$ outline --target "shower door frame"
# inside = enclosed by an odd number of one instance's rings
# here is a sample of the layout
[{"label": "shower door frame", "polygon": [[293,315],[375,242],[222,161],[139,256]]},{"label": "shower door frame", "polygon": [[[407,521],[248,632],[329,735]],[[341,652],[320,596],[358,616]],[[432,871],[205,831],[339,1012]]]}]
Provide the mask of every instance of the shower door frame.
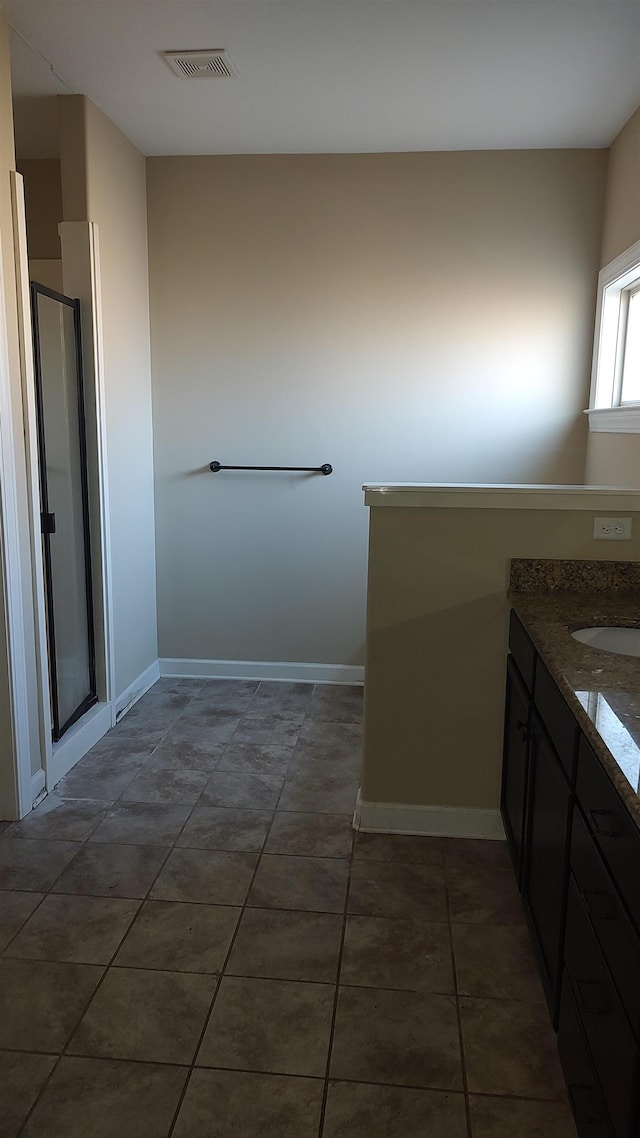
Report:
[{"label": "shower door frame", "polygon": [[[95,222],[61,222],[63,289],[81,300],[83,353],[90,473],[91,532],[98,702],[69,730],[58,745],[52,742],[43,557],[40,520],[40,497],[32,331],[23,178],[16,170],[9,173],[13,230],[13,273],[0,255],[0,572],[3,582],[6,641],[1,647],[8,667],[5,689],[10,705],[10,736],[0,754],[0,818],[19,819],[26,816],[45,789],[50,790],[115,722],[115,670],[113,601],[105,385],[103,350],[99,229]],[[0,235],[0,253],[10,237],[6,232]],[[12,317],[11,293],[14,289],[17,311]]]},{"label": "shower door frame", "polygon": [[[34,380],[36,397],[41,517],[50,681],[50,692],[53,742],[59,742],[67,730],[98,702],[96,674],[96,660],[88,479],[88,465],[85,409],[83,356],[80,301],[69,297],[33,280],[30,285],[33,338]],[[80,461],[83,542],[89,673],[89,693],[68,718],[61,724],[59,715],[54,600],[54,588],[51,552],[51,536],[54,531],[46,521],[50,518],[46,469],[46,446],[42,381],[42,364],[39,336],[38,296],[45,296],[71,309],[73,313],[75,358],[76,364],[78,434]]]}]

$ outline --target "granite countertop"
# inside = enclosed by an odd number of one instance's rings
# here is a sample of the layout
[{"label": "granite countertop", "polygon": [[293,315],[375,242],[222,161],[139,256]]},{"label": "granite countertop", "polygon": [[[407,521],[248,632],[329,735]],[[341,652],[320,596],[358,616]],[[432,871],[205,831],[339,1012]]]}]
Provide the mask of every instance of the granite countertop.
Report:
[{"label": "granite countertop", "polygon": [[[570,632],[582,627],[604,625],[640,627],[640,592],[625,565],[617,582],[611,579],[611,564],[600,578],[589,575],[585,567],[594,563],[561,563],[551,563],[556,569],[548,576],[540,570],[541,562],[529,563],[536,570],[522,573],[523,562],[513,562],[509,598],[541,657],[564,695],[578,722],[636,823],[640,828],[640,658],[620,655],[592,648],[573,639]],[[564,569],[579,564],[586,572],[566,575]],[[635,573],[640,573],[640,566],[633,566]],[[596,591],[587,591],[590,584]]]}]

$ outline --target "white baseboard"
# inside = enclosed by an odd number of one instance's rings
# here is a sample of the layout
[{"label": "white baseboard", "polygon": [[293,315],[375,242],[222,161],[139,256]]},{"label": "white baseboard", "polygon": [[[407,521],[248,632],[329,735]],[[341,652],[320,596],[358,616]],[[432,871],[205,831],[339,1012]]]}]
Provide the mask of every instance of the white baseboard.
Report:
[{"label": "white baseboard", "polygon": [[203,678],[222,678],[351,685],[362,685],[364,681],[364,667],[336,664],[258,661],[211,660],[181,658],[160,658],[160,675],[164,677]]},{"label": "white baseboard", "polygon": [[46,777],[45,770],[42,768],[31,776],[31,798],[32,806],[36,805],[38,800],[45,790],[46,786]]},{"label": "white baseboard", "polygon": [[54,745],[51,759],[47,772],[47,789],[51,790],[102,737],[112,727],[112,705],[108,703],[97,703],[75,724],[66,732],[62,740]]},{"label": "white baseboard", "polygon": [[159,662],[157,659],[127,687],[115,700],[115,715],[116,721],[120,720],[134,705],[157,681],[161,675]]},{"label": "white baseboard", "polygon": [[505,833],[499,811],[459,807],[416,805],[363,801],[359,792],[353,823],[357,831],[368,833],[377,833],[505,840]]}]

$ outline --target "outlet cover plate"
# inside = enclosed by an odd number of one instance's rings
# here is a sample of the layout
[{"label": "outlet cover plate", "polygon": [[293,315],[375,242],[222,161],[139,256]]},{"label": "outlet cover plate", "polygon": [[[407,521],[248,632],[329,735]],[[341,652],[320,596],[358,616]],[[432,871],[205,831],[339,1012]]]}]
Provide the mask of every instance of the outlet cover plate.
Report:
[{"label": "outlet cover plate", "polygon": [[629,517],[595,517],[593,536],[595,540],[630,540],[632,528],[632,519]]}]

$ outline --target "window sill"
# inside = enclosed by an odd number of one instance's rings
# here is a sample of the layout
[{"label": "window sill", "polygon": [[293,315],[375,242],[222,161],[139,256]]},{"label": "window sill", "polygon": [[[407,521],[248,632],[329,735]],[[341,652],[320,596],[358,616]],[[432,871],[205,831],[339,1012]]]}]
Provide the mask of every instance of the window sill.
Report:
[{"label": "window sill", "polygon": [[589,409],[584,412],[589,417],[589,432],[618,433],[640,433],[640,404],[621,407]]}]

